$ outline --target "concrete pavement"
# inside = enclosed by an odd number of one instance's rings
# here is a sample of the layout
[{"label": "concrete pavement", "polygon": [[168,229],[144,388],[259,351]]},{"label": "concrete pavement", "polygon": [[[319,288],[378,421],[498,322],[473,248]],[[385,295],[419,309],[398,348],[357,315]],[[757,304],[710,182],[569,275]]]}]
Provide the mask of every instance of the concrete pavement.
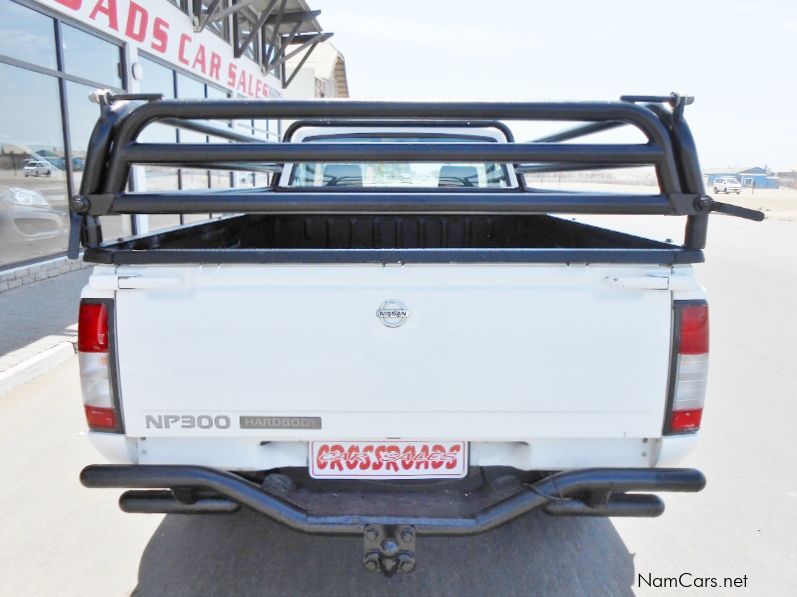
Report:
[{"label": "concrete pavement", "polygon": [[91,269],[82,269],[0,293],[0,395],[65,361],[73,351],[70,343],[76,342],[78,303],[81,289],[86,283]]},{"label": "concrete pavement", "polygon": [[78,477],[82,464],[96,461],[97,456],[81,432],[84,427],[77,360],[74,355],[68,362],[0,398],[0,451],[6,456],[0,460],[0,507],[4,513],[0,528],[0,596],[128,595],[135,586],[140,555],[159,524],[159,517],[129,517],[121,513],[116,506],[117,491],[100,489],[95,496],[79,484]]},{"label": "concrete pavement", "polygon": [[88,280],[90,269],[83,269],[3,292],[0,296],[0,313],[2,313],[2,334],[0,334],[0,371],[20,362],[59,342],[76,340],[78,303],[81,290]]}]

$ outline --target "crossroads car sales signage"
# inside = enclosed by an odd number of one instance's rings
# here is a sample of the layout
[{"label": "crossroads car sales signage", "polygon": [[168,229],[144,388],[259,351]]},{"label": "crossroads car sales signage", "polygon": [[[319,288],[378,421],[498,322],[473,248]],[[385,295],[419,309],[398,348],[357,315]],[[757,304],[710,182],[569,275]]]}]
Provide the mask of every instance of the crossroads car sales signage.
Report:
[{"label": "crossroads car sales signage", "polygon": [[197,33],[192,30],[190,17],[166,0],[49,0],[41,0],[41,3],[108,34],[133,44],[145,51],[250,98],[279,97],[279,80],[271,74],[267,77],[261,74],[259,65],[247,58],[234,59],[232,46],[208,30]]}]

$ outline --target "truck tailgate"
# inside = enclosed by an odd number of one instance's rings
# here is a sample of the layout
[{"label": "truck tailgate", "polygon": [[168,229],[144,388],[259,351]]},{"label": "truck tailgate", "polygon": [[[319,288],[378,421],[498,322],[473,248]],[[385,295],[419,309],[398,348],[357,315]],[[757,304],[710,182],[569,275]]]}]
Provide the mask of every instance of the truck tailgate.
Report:
[{"label": "truck tailgate", "polygon": [[[655,437],[661,434],[670,358],[671,292],[622,287],[608,283],[607,278],[671,274],[666,266],[492,265],[370,265],[128,266],[118,268],[119,288],[116,293],[116,320],[124,423],[128,436],[250,436],[278,440],[395,438],[497,440],[552,437]],[[240,417],[320,417],[320,429],[240,429]],[[410,314],[400,327],[387,327],[375,312],[389,298],[403,302]],[[231,425],[168,424],[162,424],[164,415],[228,417]]]}]

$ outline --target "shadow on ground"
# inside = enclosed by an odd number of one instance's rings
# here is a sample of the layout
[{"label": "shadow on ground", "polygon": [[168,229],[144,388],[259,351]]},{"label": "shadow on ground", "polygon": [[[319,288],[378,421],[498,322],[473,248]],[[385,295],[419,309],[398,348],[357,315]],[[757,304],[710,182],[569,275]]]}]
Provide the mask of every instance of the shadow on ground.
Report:
[{"label": "shadow on ground", "polygon": [[163,595],[457,595],[632,595],[633,559],[608,519],[556,518],[537,512],[486,534],[467,538],[419,537],[418,544],[418,567],[414,573],[386,578],[361,568],[362,539],[350,537],[318,537],[295,532],[245,508],[236,515],[204,516],[167,515],[151,539],[141,559],[136,596]]}]

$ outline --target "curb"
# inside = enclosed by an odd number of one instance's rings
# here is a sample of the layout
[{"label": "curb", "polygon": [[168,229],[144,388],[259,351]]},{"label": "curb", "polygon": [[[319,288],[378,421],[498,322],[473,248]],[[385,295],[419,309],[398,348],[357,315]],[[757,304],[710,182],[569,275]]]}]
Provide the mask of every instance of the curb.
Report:
[{"label": "curb", "polygon": [[88,268],[92,264],[77,260],[71,260],[66,257],[58,257],[6,269],[0,268],[0,294],[11,290],[68,273]]},{"label": "curb", "polygon": [[67,341],[63,341],[40,353],[5,370],[0,373],[0,396],[19,386],[36,378],[68,360],[76,354],[74,343]]}]

